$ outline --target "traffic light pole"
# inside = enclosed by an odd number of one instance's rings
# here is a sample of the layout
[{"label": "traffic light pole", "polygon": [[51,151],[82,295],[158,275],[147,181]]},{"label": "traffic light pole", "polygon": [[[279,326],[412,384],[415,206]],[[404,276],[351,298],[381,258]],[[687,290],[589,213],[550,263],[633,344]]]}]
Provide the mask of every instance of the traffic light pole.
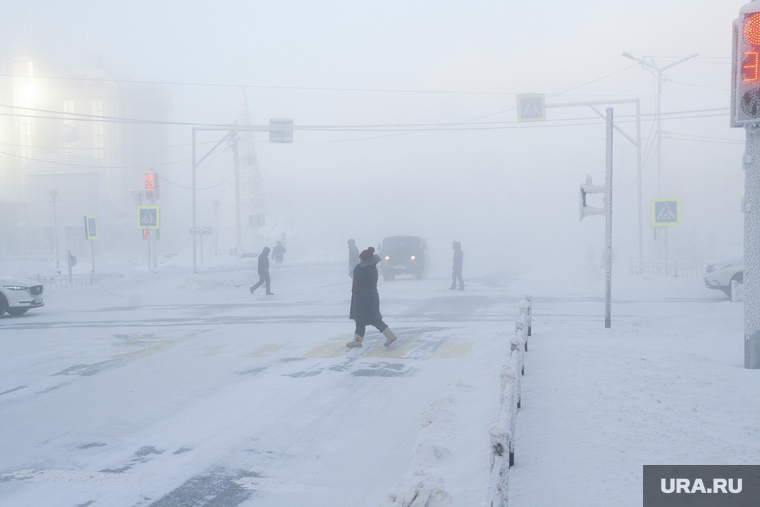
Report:
[{"label": "traffic light pole", "polygon": [[606,263],[605,304],[605,328],[611,328],[611,288],[612,266],[612,202],[613,176],[612,172],[613,164],[613,108],[608,107],[606,111],[606,180],[605,203],[606,212],[605,219]]},{"label": "traffic light pole", "polygon": [[731,121],[731,127],[744,127],[746,136],[745,152],[743,158],[743,168],[745,172],[745,184],[742,208],[744,215],[744,269],[743,273],[744,295],[744,368],[749,369],[760,369],[760,105],[760,2],[755,1],[741,8],[740,17],[733,22]]},{"label": "traffic light pole", "polygon": [[[606,127],[605,184],[601,186],[593,185],[591,176],[587,176],[586,183],[581,185],[580,220],[590,215],[605,215],[605,324],[605,328],[611,328],[611,289],[612,267],[612,199],[613,177],[613,135],[615,128],[613,118],[613,108],[607,107],[605,117]],[[589,207],[586,202],[586,195],[591,193],[603,193],[604,208]]]},{"label": "traffic light pole", "polygon": [[745,289],[744,302],[744,356],[745,368],[752,369],[760,369],[760,123],[755,123],[745,124],[746,138],[746,149],[743,161],[745,174],[744,217],[744,277],[743,281]]},{"label": "traffic light pole", "polygon": [[643,205],[642,182],[642,153],[640,99],[630,99],[607,100],[565,103],[546,104],[545,108],[574,107],[580,106],[589,107],[601,117],[606,119],[606,116],[596,109],[594,106],[608,105],[613,104],[635,104],[636,110],[636,138],[632,137],[619,127],[613,123],[613,128],[632,144],[636,147],[637,159],[637,201],[638,223],[638,250],[639,266],[643,266],[644,259],[643,248]]}]

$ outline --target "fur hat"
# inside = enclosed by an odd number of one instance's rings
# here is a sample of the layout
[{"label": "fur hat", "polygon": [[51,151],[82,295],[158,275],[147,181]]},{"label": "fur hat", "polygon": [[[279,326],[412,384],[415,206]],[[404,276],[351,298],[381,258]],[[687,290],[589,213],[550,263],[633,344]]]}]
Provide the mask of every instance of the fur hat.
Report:
[{"label": "fur hat", "polygon": [[375,249],[372,247],[368,247],[368,249],[364,251],[361,252],[359,256],[361,261],[364,261],[369,259],[374,255]]}]

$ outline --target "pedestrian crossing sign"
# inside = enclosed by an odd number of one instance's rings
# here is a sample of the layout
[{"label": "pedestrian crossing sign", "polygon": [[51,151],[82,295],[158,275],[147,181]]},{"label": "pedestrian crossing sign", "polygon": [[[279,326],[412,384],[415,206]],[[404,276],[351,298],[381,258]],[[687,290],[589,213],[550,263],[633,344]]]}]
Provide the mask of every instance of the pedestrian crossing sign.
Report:
[{"label": "pedestrian crossing sign", "polygon": [[665,226],[671,226],[680,225],[681,216],[680,209],[680,199],[676,198],[658,198],[652,199],[651,210],[651,214],[652,226],[656,227]]},{"label": "pedestrian crossing sign", "polygon": [[160,215],[158,206],[138,206],[138,228],[143,229],[159,229],[159,221]]},{"label": "pedestrian crossing sign", "polygon": [[85,231],[86,239],[89,240],[97,239],[97,220],[95,215],[85,215],[84,217],[85,227]]},{"label": "pedestrian crossing sign", "polygon": [[545,94],[521,94],[517,96],[517,118],[518,122],[543,121],[546,119],[545,114]]}]

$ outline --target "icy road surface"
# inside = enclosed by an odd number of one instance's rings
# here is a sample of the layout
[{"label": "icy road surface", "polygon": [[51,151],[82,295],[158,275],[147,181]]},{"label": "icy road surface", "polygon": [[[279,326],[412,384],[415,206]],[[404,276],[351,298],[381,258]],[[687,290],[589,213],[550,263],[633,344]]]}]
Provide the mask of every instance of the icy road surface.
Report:
[{"label": "icy road surface", "polygon": [[418,470],[445,488],[447,505],[477,505],[484,498],[488,478],[489,452],[488,429],[498,415],[498,374],[508,350],[519,295],[509,295],[506,284],[485,286],[471,280],[467,292],[449,291],[447,279],[381,281],[381,313],[400,339],[389,348],[382,347],[383,337],[373,328],[368,329],[364,348],[349,350],[344,344],[352,338],[353,322],[348,319],[351,281],[343,266],[272,268],[272,297],[248,293],[248,286],[256,279],[250,271],[205,272],[193,277],[180,270],[137,274],[87,287],[48,290],[45,306],[21,317],[0,319],[0,506],[310,506],[376,506],[388,500],[386,493]]}]

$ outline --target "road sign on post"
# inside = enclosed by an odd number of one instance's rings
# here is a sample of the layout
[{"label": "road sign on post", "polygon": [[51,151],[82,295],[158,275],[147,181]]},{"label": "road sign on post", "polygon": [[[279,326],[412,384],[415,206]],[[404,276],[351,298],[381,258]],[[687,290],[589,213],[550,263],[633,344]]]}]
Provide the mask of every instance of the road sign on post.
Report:
[{"label": "road sign on post", "polygon": [[97,220],[95,215],[85,215],[84,220],[86,239],[89,240],[93,240],[90,242],[91,246],[92,273],[95,274],[95,258],[94,245],[94,239],[97,239]]},{"label": "road sign on post", "polygon": [[545,112],[545,94],[521,94],[517,96],[517,116],[518,122],[524,122],[543,121],[546,119]]},{"label": "road sign on post", "polygon": [[270,119],[269,142],[272,143],[293,143],[293,119],[288,119],[275,118]]},{"label": "road sign on post", "polygon": [[158,206],[138,206],[138,227],[144,229],[158,229],[160,224],[159,220],[160,218],[160,210]]},{"label": "road sign on post", "polygon": [[96,216],[92,215],[85,215],[84,218],[86,239],[89,240],[97,239],[97,221]]},{"label": "road sign on post", "polygon": [[676,198],[654,198],[651,203],[651,222],[653,227],[675,226],[680,225],[681,218],[680,203],[680,199]]},{"label": "road sign on post", "polygon": [[745,127],[746,143],[743,164],[745,172],[745,190],[742,209],[744,213],[744,271],[743,280],[745,289],[744,304],[744,366],[748,369],[760,369],[760,205],[756,204],[760,201],[760,2],[755,1],[741,8],[739,18],[733,22],[733,40],[731,122],[731,127]]}]

